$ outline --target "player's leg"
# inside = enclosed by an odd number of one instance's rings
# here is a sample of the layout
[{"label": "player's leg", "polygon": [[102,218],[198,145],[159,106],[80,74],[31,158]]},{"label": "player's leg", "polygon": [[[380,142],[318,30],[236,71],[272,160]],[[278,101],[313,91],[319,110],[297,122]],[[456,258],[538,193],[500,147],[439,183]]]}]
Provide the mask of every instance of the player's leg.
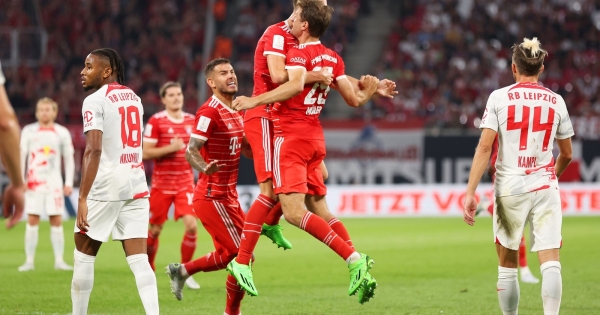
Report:
[{"label": "player's leg", "polygon": [[149,200],[146,198],[127,200],[119,211],[118,219],[112,231],[112,236],[114,240],[121,240],[128,264],[135,277],[138,292],[147,315],[152,314],[159,314],[158,294],[155,274],[149,263],[147,252],[147,226],[149,219]]},{"label": "player's leg", "polygon": [[498,271],[497,292],[500,307],[503,314],[507,315],[518,314],[518,307],[520,296],[520,290],[518,280],[518,250],[527,218],[528,213],[527,209],[531,209],[531,199],[530,194],[523,194],[519,195],[502,197],[496,197],[493,224],[496,245],[496,249],[499,261]]},{"label": "player's leg", "polygon": [[540,268],[542,276],[542,298],[544,311],[544,315],[559,314],[562,295],[562,285],[561,266],[559,256],[559,250],[562,246],[561,228],[562,226],[562,215],[560,195],[557,189],[548,189],[535,192],[536,202],[530,216],[531,228],[531,248],[533,252],[537,252],[540,264]]},{"label": "player's leg", "polygon": [[244,220],[243,216],[239,217],[234,216],[231,211],[227,211],[230,206],[217,201],[198,199],[194,201],[194,210],[206,230],[211,236],[215,246],[215,250],[201,257],[184,264],[174,263],[168,265],[165,269],[171,280],[171,286],[172,292],[178,300],[182,300],[182,295],[183,285],[189,276],[193,275],[199,272],[210,272],[225,269],[228,263],[234,259],[238,251],[239,247],[241,231]]},{"label": "player's leg", "polygon": [[539,283],[539,279],[534,276],[528,266],[527,257],[527,247],[524,235],[519,246],[519,268],[520,278],[521,282],[534,284]]},{"label": "player's leg", "polygon": [[31,191],[25,191],[25,212],[28,216],[25,232],[25,236],[24,241],[26,257],[26,262],[17,269],[22,272],[27,271],[34,270],[34,259],[39,237],[39,229],[40,215],[44,206],[44,195],[42,194]]},{"label": "player's leg", "polygon": [[57,270],[73,270],[73,267],[65,263],[64,258],[64,233],[62,223],[62,216],[64,212],[64,197],[62,192],[52,195],[48,195],[48,198],[53,200],[47,200],[46,207],[46,211],[49,217],[50,225],[50,238],[55,258],[54,268]]},{"label": "player's leg", "polygon": [[[184,227],[184,235],[180,246],[181,256],[181,264],[189,263],[192,259],[196,248],[197,236],[197,218],[193,209],[193,189],[188,191],[184,191],[177,194],[175,198],[175,220],[182,219]],[[186,281],[186,285],[191,289],[200,289],[200,285],[190,276]]]},{"label": "player's leg", "polygon": [[160,190],[152,189],[149,200],[151,217],[150,215],[149,226],[147,236],[147,253],[150,265],[154,271],[155,267],[154,261],[159,247],[159,237],[162,230],[163,226],[167,219],[169,208],[174,201],[175,195],[163,194]]}]

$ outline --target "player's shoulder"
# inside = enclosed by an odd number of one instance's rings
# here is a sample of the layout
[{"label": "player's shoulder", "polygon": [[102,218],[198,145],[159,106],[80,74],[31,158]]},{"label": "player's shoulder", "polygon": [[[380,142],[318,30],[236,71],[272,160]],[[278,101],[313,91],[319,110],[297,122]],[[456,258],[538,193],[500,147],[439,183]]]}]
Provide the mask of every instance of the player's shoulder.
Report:
[{"label": "player's shoulder", "polygon": [[164,111],[160,111],[152,115],[149,119],[150,122],[150,120],[155,121],[159,121],[163,120],[167,118],[167,115],[166,110],[162,110]]},{"label": "player's shoulder", "polygon": [[35,123],[28,124],[23,127],[21,132],[22,134],[35,132],[36,131],[39,129],[39,123],[37,122],[33,122]]},{"label": "player's shoulder", "polygon": [[268,35],[286,35],[290,33],[290,31],[289,27],[285,21],[282,21],[271,25],[266,28],[264,34],[263,32],[263,36]]},{"label": "player's shoulder", "polygon": [[95,104],[102,105],[106,104],[108,100],[106,97],[107,85],[105,85],[93,93],[85,97],[83,104]]},{"label": "player's shoulder", "polygon": [[183,116],[184,122],[187,121],[191,121],[189,120],[193,121],[195,119],[195,115],[191,114],[192,113],[183,112]]},{"label": "player's shoulder", "polygon": [[196,113],[196,118],[200,115],[206,116],[209,115],[213,116],[215,115],[219,115],[219,101],[214,98],[215,97],[210,97],[206,102],[199,107]]}]

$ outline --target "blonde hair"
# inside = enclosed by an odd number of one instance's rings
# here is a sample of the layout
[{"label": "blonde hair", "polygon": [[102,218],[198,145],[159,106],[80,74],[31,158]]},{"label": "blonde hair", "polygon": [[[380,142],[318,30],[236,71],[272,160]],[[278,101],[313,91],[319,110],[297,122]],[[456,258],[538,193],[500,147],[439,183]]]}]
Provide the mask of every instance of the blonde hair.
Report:
[{"label": "blonde hair", "polygon": [[512,59],[520,73],[526,76],[533,76],[538,75],[543,64],[544,60],[548,53],[541,48],[541,43],[536,36],[532,39],[524,38],[523,42],[518,45],[516,44],[512,46],[513,54]]},{"label": "blonde hair", "polygon": [[37,111],[40,104],[45,103],[50,104],[55,112],[57,113],[58,111],[58,105],[55,101],[48,97],[43,97],[37,101],[36,107],[36,111]]}]

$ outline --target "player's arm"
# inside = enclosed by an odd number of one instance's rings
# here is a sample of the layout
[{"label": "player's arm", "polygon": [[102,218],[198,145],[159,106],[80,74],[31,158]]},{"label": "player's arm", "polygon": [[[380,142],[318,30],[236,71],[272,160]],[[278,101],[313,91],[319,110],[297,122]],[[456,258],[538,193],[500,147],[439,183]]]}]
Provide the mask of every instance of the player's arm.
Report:
[{"label": "player's arm", "polygon": [[249,159],[253,159],[253,155],[252,152],[251,147],[245,135],[244,135],[242,140],[241,149],[241,154],[247,158]]},{"label": "player's arm", "polygon": [[21,133],[20,144],[20,165],[22,176],[24,183],[26,180],[26,171],[27,173],[26,166],[27,160],[29,153],[29,143],[28,128],[24,128]]},{"label": "player's arm", "polygon": [[[396,82],[386,79],[384,79],[379,81],[377,85],[377,89],[375,93],[380,96],[388,98],[392,98],[399,93],[396,89]],[[356,93],[361,90],[361,85],[360,80],[351,76],[347,75],[348,79],[352,85]],[[331,86],[335,88],[335,85]]]},{"label": "player's arm", "polygon": [[97,174],[100,162],[100,158],[102,153],[102,138],[103,132],[99,130],[93,129],[86,132],[86,145],[82,160],[80,189],[79,196],[79,201],[86,200],[91,189],[93,183]]},{"label": "player's arm", "polygon": [[372,96],[376,92],[377,88],[378,82],[377,78],[370,76],[362,76],[360,83],[362,89],[355,90],[350,81],[345,77],[336,80],[334,88],[339,91],[346,103],[350,106],[354,107],[358,107],[364,105]]},{"label": "player's arm", "polygon": [[253,108],[259,105],[266,104],[271,104],[289,99],[298,94],[301,93],[304,88],[307,70],[303,67],[295,67],[288,70],[288,74],[289,80],[275,89],[266,93],[250,98],[242,96],[236,98],[232,105],[235,110],[240,110]]},{"label": "player's arm", "polygon": [[[14,111],[10,103],[2,80],[0,87],[0,158],[6,170],[8,176],[13,187],[24,187],[23,175],[21,167],[20,150],[16,150],[20,144],[20,126]],[[0,69],[0,75],[3,79],[3,76]]]},{"label": "player's arm", "polygon": [[171,142],[169,145],[158,147],[156,146],[157,142],[143,140],[143,160],[147,160],[156,159],[161,157],[178,151],[185,147],[183,140],[179,136],[175,136],[177,137],[172,138]]},{"label": "player's arm", "polygon": [[64,195],[68,196],[72,193],[72,189],[73,185],[75,168],[74,157],[74,150],[71,136],[69,131],[65,129],[65,133],[63,141],[63,146],[62,151],[65,174]]},{"label": "player's arm", "polygon": [[[267,57],[268,68],[272,82],[278,84],[282,84],[288,81],[288,72],[285,68],[285,58],[279,55],[269,54]],[[309,71],[306,75],[305,84],[309,84],[317,82],[323,83],[327,85],[331,84],[332,80],[332,74],[327,71],[325,68],[320,71]]]},{"label": "player's arm", "polygon": [[556,139],[559,150],[559,154],[556,160],[556,164],[555,169],[557,176],[560,177],[571,161],[572,157],[572,145],[571,138],[564,139]]},{"label": "player's arm", "polygon": [[201,148],[203,147],[206,141],[198,138],[191,137],[190,141],[185,154],[186,159],[192,167],[202,173],[207,175],[211,175],[217,171],[225,165],[222,164],[218,164],[218,160],[211,161],[210,164],[206,162],[200,153]]}]

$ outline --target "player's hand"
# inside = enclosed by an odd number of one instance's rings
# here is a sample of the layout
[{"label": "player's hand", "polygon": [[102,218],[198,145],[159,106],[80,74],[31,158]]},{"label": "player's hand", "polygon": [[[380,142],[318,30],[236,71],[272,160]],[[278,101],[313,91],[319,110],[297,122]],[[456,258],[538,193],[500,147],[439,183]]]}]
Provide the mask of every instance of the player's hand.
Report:
[{"label": "player's hand", "polygon": [[64,186],[64,190],[63,188],[64,194],[66,196],[70,196],[72,193],[72,189],[73,191],[72,187],[68,186]]},{"label": "player's hand", "polygon": [[250,109],[255,107],[259,105],[253,100],[255,99],[243,96],[238,96],[240,97],[236,97],[232,104],[233,109],[238,111]]},{"label": "player's hand", "polygon": [[369,94],[373,94],[377,89],[379,82],[379,81],[376,77],[369,75],[363,75],[365,76],[361,76],[360,83],[361,89],[366,90]]},{"label": "player's hand", "polygon": [[474,217],[475,217],[476,212],[477,204],[478,203],[474,195],[466,194],[463,209],[464,221],[468,224],[472,226],[474,225],[475,221]]},{"label": "player's hand", "polygon": [[214,160],[207,164],[205,168],[203,169],[203,173],[207,175],[211,175],[223,168],[226,165],[224,164],[219,164],[219,162],[218,160]]},{"label": "player's hand", "polygon": [[185,143],[184,142],[179,136],[180,135],[177,135],[171,139],[170,145],[172,152],[176,152],[186,147]]},{"label": "player's hand", "polygon": [[89,225],[87,221],[88,211],[87,201],[86,199],[80,198],[78,204],[77,217],[76,222],[76,226],[82,231],[87,232],[88,230]]},{"label": "player's hand", "polygon": [[377,88],[376,94],[380,95],[380,96],[388,98],[392,98],[399,93],[396,89],[396,83],[393,81],[386,79],[384,79],[379,81]]},{"label": "player's hand", "polygon": [[24,209],[24,196],[25,186],[17,186],[9,185],[6,189],[3,196],[3,211],[4,217],[9,218],[6,223],[6,228],[10,229],[16,225],[22,217]]},{"label": "player's hand", "polygon": [[333,82],[333,75],[329,70],[328,68],[322,68],[319,72],[320,78],[320,82],[328,86]]}]

